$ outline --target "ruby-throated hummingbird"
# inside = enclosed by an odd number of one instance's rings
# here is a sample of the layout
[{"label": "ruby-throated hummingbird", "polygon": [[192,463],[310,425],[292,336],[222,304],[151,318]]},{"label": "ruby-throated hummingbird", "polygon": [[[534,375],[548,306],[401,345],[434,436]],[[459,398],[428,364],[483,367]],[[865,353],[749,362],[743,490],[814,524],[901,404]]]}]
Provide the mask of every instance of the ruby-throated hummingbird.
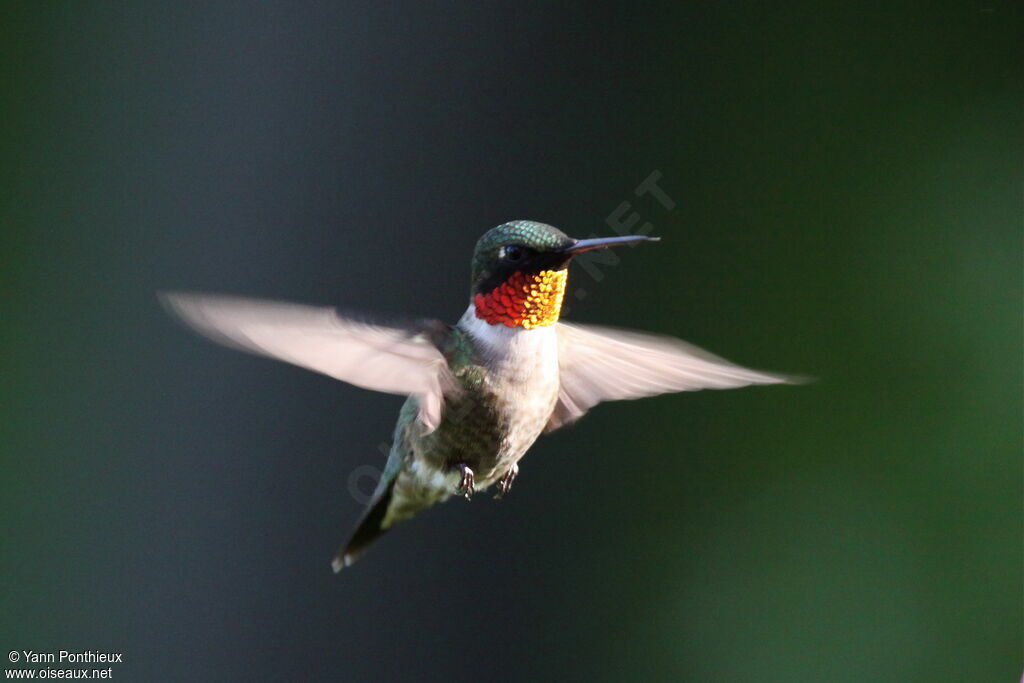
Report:
[{"label": "ruby-throated hummingbird", "polygon": [[354,533],[332,561],[335,572],[353,563],[373,540],[399,522],[455,494],[467,496],[496,484],[499,497],[508,492],[519,470],[519,461],[539,436],[574,421],[599,402],[643,397],[669,392],[789,382],[787,377],[742,368],[673,338],[558,322],[567,280],[567,269],[574,256],[589,250],[656,240],[642,235],[576,240],[550,225],[518,219],[487,231],[477,242],[472,261],[470,305],[455,326],[429,320],[403,328],[371,324],[322,308],[221,296],[168,293],[161,296],[166,306],[186,323],[213,340],[235,348],[280,359],[368,389],[409,396],[401,409],[384,473]]}]

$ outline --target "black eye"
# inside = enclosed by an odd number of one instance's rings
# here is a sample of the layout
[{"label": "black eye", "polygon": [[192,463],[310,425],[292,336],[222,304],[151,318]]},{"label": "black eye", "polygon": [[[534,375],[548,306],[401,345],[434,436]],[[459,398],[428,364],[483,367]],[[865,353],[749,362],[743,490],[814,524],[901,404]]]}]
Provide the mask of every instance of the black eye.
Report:
[{"label": "black eye", "polygon": [[510,245],[502,248],[500,255],[502,259],[509,261],[519,261],[525,254],[525,250],[521,247],[517,245]]}]

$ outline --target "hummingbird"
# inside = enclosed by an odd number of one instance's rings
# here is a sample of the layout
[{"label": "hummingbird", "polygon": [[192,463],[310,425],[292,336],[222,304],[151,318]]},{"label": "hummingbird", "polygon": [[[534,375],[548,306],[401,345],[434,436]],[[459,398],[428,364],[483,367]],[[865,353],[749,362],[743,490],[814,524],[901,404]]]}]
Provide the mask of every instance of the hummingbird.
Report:
[{"label": "hummingbird", "polygon": [[209,294],[164,293],[160,296],[166,308],[198,332],[223,345],[291,363],[367,389],[408,396],[400,410],[384,472],[358,524],[331,564],[335,572],[351,565],[381,534],[429,507],[457,495],[467,498],[494,485],[497,498],[508,494],[519,473],[519,462],[539,436],[574,422],[598,403],[674,392],[793,382],[786,376],[743,368],[674,338],[603,327],[560,322],[570,262],[586,251],[659,240],[641,234],[576,240],[549,224],[517,219],[490,229],[477,242],[472,256],[469,305],[455,326],[435,320],[421,320],[399,326],[378,324],[328,308]]}]

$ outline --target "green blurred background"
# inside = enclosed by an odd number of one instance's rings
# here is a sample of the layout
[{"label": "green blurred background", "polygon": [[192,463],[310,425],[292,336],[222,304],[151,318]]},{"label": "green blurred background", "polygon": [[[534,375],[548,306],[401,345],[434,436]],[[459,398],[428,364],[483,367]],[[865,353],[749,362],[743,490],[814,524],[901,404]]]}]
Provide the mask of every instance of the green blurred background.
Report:
[{"label": "green blurred background", "polygon": [[[3,119],[0,256],[2,577],[0,649],[123,651],[117,680],[505,680],[1014,681],[1022,670],[1022,57],[1020,4],[986,0],[943,4],[659,3],[615,7],[297,3],[4,3],[0,13]],[[514,217],[550,222],[577,236],[612,233],[605,221],[625,201],[664,241],[626,252],[597,279],[577,268],[570,281],[570,318],[675,334],[746,365],[818,376],[810,386],[695,393],[601,406],[577,426],[537,443],[510,499],[449,502],[393,532],[349,572],[333,577],[327,562],[359,514],[350,478],[362,466],[377,466],[401,401],[213,346],[175,326],[155,303],[159,288],[213,290],[455,320],[465,306],[470,248],[483,230]],[[633,190],[655,170],[675,209]]]}]

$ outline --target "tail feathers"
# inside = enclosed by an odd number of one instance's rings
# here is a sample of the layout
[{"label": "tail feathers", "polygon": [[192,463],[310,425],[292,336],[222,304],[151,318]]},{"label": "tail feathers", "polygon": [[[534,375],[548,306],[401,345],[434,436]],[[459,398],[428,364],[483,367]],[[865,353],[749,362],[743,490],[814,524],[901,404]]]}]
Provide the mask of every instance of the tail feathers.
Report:
[{"label": "tail feathers", "polygon": [[338,574],[342,569],[352,565],[365,551],[371,543],[388,530],[382,526],[388,507],[392,500],[393,482],[368,507],[347,544],[340,549],[333,559],[332,564],[333,571]]}]

